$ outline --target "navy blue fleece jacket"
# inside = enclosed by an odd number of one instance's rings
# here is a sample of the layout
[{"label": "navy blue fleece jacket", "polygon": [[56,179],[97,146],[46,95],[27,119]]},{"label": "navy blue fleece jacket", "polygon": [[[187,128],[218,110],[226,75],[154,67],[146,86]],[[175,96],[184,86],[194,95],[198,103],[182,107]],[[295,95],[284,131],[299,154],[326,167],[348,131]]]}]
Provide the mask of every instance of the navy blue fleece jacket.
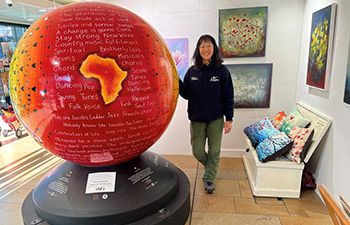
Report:
[{"label": "navy blue fleece jacket", "polygon": [[197,122],[208,122],[219,118],[225,116],[226,121],[232,121],[233,117],[234,100],[233,98],[234,94],[233,85],[230,72],[225,65],[221,65],[218,67],[210,64],[208,66],[204,64],[202,68],[198,69],[193,66],[189,68],[184,78],[184,81],[179,80],[180,94],[183,98],[188,100],[188,109],[187,109],[189,120]]}]

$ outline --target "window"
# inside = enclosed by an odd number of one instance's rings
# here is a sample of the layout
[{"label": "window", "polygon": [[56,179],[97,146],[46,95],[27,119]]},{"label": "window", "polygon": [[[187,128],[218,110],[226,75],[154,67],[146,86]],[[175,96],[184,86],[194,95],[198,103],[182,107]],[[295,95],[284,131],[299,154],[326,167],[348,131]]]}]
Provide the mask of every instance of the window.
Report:
[{"label": "window", "polygon": [[23,25],[7,23],[0,23],[0,77],[1,75],[0,84],[0,107],[4,107],[6,108],[9,102],[8,91],[8,73],[10,65],[11,58],[14,52],[16,46],[18,42],[28,27],[27,25]]}]

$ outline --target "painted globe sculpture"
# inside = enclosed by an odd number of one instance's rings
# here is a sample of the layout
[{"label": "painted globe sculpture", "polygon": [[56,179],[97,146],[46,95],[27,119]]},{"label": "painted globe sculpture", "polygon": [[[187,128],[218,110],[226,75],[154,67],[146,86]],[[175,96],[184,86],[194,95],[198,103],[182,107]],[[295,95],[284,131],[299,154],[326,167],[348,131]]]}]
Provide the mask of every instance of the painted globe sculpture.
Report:
[{"label": "painted globe sculpture", "polygon": [[140,17],[125,9],[106,3],[86,2],[64,6],[46,14],[30,26],[19,42],[11,62],[10,73],[10,94],[16,114],[31,135],[49,151],[66,160],[85,166],[105,166],[122,163],[135,157],[145,151],[159,139],[169,123],[175,110],[178,93],[178,77],[174,62],[163,40],[157,32]]}]

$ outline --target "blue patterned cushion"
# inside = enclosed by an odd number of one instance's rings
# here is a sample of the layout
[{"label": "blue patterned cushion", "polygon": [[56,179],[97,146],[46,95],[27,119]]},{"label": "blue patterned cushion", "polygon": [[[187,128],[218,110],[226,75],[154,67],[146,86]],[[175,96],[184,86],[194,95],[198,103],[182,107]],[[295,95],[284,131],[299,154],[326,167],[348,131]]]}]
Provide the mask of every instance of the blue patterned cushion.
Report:
[{"label": "blue patterned cushion", "polygon": [[265,117],[265,118],[257,122],[258,127],[259,131],[257,138],[258,142],[259,143],[265,140],[265,139],[270,137],[279,133],[279,132],[273,125],[271,121],[268,117]]},{"label": "blue patterned cushion", "polygon": [[256,137],[256,133],[257,135],[259,131],[258,129],[258,126],[255,124],[253,124],[243,129],[244,132],[251,142],[253,147],[256,147],[258,145],[258,141]]},{"label": "blue patterned cushion", "polygon": [[265,118],[247,127],[243,130],[244,132],[250,140],[252,144],[253,147],[255,147],[261,142],[270,137],[279,133],[279,132],[273,125],[271,121],[268,117],[265,117]]},{"label": "blue patterned cushion", "polygon": [[262,141],[256,148],[258,159],[262,162],[266,162],[272,160],[273,160],[277,157],[282,155],[291,149],[293,142],[284,132],[279,132],[279,133]]}]

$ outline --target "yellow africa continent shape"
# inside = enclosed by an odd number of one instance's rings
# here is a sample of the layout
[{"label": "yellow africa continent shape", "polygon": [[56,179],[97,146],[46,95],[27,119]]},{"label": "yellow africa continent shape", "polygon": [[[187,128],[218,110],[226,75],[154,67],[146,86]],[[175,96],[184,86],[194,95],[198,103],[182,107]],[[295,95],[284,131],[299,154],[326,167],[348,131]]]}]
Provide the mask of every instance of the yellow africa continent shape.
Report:
[{"label": "yellow africa continent shape", "polygon": [[101,94],[106,105],[114,101],[117,97],[122,87],[121,83],[127,77],[127,72],[122,70],[118,65],[114,59],[110,58],[105,58],[101,57],[96,54],[92,54],[87,57],[83,62],[80,68],[80,72],[87,78],[95,78],[99,80],[101,87]]}]

